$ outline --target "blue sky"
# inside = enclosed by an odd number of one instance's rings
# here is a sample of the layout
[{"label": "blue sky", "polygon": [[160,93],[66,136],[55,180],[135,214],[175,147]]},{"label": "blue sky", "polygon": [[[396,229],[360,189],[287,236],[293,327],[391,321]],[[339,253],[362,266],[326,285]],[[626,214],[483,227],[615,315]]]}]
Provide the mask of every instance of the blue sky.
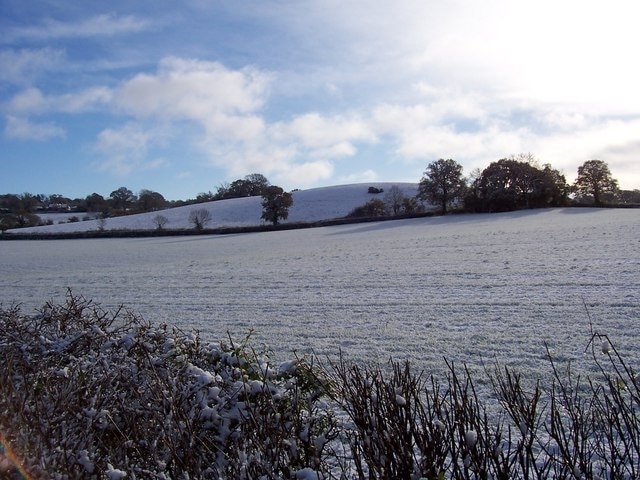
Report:
[{"label": "blue sky", "polygon": [[273,183],[291,189],[359,182],[418,181],[429,161],[451,157],[463,165],[466,173],[513,154],[528,153],[562,171],[572,182],[581,163],[594,158],[605,160],[623,188],[640,188],[640,68],[638,56],[640,5],[633,1],[516,0],[290,1],[61,1],[2,0],[0,12],[0,193],[57,193],[75,198],[96,192],[106,196],[119,187],[156,190],[169,199],[187,199],[250,173],[263,173]]}]

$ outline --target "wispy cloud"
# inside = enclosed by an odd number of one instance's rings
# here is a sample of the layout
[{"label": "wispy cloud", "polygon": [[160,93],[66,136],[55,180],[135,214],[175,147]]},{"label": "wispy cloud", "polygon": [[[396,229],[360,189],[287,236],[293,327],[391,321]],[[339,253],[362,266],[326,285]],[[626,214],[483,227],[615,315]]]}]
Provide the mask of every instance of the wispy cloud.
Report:
[{"label": "wispy cloud", "polygon": [[165,165],[167,161],[148,158],[148,154],[153,148],[154,144],[164,142],[166,138],[165,134],[159,130],[151,128],[146,129],[136,123],[129,123],[117,129],[108,128],[100,131],[93,149],[104,159],[93,164],[98,170],[110,173],[117,176],[123,177],[135,171],[155,169]]},{"label": "wispy cloud", "polygon": [[353,173],[349,175],[344,176],[340,176],[338,180],[340,184],[361,183],[370,182],[374,182],[379,180],[378,175],[373,169],[369,169],[367,170]]},{"label": "wispy cloud", "polygon": [[21,114],[82,113],[99,109],[103,109],[110,106],[112,97],[112,91],[105,87],[93,87],[73,93],[46,96],[40,89],[32,87],[22,91],[17,94],[7,102],[6,108],[9,112]]},{"label": "wispy cloud", "polygon": [[43,141],[55,138],[65,138],[65,129],[52,123],[36,123],[24,118],[9,115],[6,119],[4,134],[6,138],[14,140],[31,141]]},{"label": "wispy cloud", "polygon": [[31,83],[45,72],[55,69],[65,58],[65,53],[63,49],[45,48],[39,49],[10,49],[0,50],[0,82],[5,82],[16,85],[23,85]]},{"label": "wispy cloud", "polygon": [[83,20],[65,22],[52,19],[43,20],[40,24],[10,30],[6,35],[13,40],[25,39],[36,40],[73,38],[103,37],[142,32],[151,28],[151,22],[131,15],[120,16],[114,13],[109,13],[92,16]]}]

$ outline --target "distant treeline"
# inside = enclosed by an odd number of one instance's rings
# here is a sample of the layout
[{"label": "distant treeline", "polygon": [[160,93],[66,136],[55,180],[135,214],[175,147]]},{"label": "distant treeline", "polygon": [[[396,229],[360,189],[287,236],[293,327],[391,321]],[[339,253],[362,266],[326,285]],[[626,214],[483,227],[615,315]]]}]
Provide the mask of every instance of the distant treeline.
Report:
[{"label": "distant treeline", "polygon": [[279,223],[278,225],[266,224],[247,226],[232,226],[197,229],[193,228],[189,229],[182,228],[178,229],[103,229],[69,232],[57,232],[25,233],[15,232],[5,235],[0,235],[0,239],[7,240],[40,240],[114,238],[133,238],[173,236],[210,235],[222,235],[290,230],[350,224],[366,223],[384,220],[395,220],[411,218],[430,217],[438,214],[433,211],[421,211],[410,215],[406,214],[391,215],[382,217],[371,216],[365,217],[359,217],[349,216],[341,218],[306,222],[297,222]]},{"label": "distant treeline", "polygon": [[[349,218],[377,218],[390,216],[422,214],[437,206],[443,214],[451,210],[473,212],[490,212],[575,205],[612,206],[640,205],[640,190],[620,190],[605,161],[589,160],[579,167],[577,181],[568,185],[565,175],[548,164],[540,165],[532,154],[520,154],[493,162],[483,170],[477,169],[464,177],[462,165],[451,159],[441,159],[429,164],[419,184],[418,194],[414,197],[405,195],[399,187],[391,187],[387,192],[375,187],[369,187],[369,193],[376,196],[350,213]],[[216,192],[199,193],[195,199],[167,201],[161,193],[145,189],[136,194],[126,187],[117,188],[106,198],[95,192],[84,198],[71,199],[58,194],[51,195],[26,193],[0,195],[0,230],[51,224],[51,220],[43,221],[37,213],[67,212],[71,214],[69,221],[79,221],[80,217],[73,213],[84,213],[83,218],[109,218],[219,200],[263,195],[271,185],[264,175],[255,173],[217,187]]]},{"label": "distant treeline", "polygon": [[420,181],[417,196],[408,198],[399,187],[393,186],[386,192],[374,186],[369,187],[368,192],[375,196],[369,201],[353,209],[349,217],[381,217],[400,214],[413,215],[435,206],[444,214],[452,210],[468,212],[499,212],[533,208],[559,207],[576,205],[599,206],[621,206],[640,205],[640,190],[620,190],[606,163],[600,160],[589,160],[579,167],[577,180],[570,186],[563,174],[548,164],[541,166],[531,154],[522,154],[492,162],[485,170],[476,169],[467,177],[463,176],[463,166],[452,159],[440,159],[428,165]]},{"label": "distant treeline", "polygon": [[0,225],[3,231],[9,229],[51,224],[40,219],[38,213],[71,213],[70,222],[79,221],[80,217],[73,214],[78,213],[93,214],[90,218],[105,218],[156,211],[187,205],[197,204],[219,200],[262,195],[271,185],[263,174],[250,174],[229,184],[225,183],[219,186],[215,193],[209,192],[198,194],[195,199],[168,201],[161,193],[146,189],[141,190],[137,195],[125,186],[114,190],[107,199],[98,193],[93,193],[84,198],[71,199],[59,194],[50,195],[25,193],[19,194],[0,194]]}]

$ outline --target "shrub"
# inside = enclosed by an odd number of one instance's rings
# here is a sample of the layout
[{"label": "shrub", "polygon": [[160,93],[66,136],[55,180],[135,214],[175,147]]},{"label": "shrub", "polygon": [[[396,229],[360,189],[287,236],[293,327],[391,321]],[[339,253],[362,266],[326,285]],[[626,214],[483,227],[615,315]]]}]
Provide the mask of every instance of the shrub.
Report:
[{"label": "shrub", "polygon": [[375,187],[374,186],[370,186],[368,189],[368,193],[371,194],[376,194],[383,193],[384,191],[384,189]]},{"label": "shrub", "polygon": [[275,367],[269,363],[268,354],[252,351],[245,342],[216,345],[203,343],[197,334],[186,334],[166,326],[154,326],[122,308],[112,314],[81,298],[69,295],[64,305],[46,304],[36,318],[22,316],[16,307],[0,311],[0,413],[0,433],[11,450],[18,453],[33,478],[111,476],[123,471],[134,478],[293,478],[298,471],[327,471],[328,445],[336,436],[336,422],[329,410],[322,408],[312,367],[303,358]]},{"label": "shrub", "polygon": [[96,223],[98,231],[104,231],[106,226],[107,221],[107,217],[103,215],[100,215],[96,217]]},{"label": "shrub", "polygon": [[210,212],[204,208],[193,210],[189,213],[189,222],[193,224],[196,230],[203,230],[204,226],[212,220],[212,216]]},{"label": "shrub", "polygon": [[154,216],[152,220],[152,221],[158,230],[163,230],[163,229],[169,221],[169,220],[166,216],[159,214],[155,216]]},{"label": "shrub", "polygon": [[353,209],[346,217],[380,217],[386,215],[386,207],[385,203],[381,200],[376,198],[369,201],[364,204]]}]

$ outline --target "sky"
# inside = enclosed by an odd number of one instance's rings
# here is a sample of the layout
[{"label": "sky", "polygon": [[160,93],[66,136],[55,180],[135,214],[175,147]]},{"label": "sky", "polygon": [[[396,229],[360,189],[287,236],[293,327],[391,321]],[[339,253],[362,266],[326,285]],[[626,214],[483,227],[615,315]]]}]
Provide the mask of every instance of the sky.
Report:
[{"label": "sky", "polygon": [[0,5],[0,194],[30,192],[82,198],[94,192],[106,196],[119,187],[158,191],[170,200],[187,199],[252,173],[263,173],[271,183],[290,189],[355,183],[419,182],[428,164],[440,158],[452,158],[462,165],[466,175],[504,157],[526,153],[562,171],[572,183],[581,164],[590,159],[604,160],[623,189],[640,188],[640,63],[638,59],[640,5],[637,1],[547,0],[385,0],[238,0],[131,1],[1,0]]}]

